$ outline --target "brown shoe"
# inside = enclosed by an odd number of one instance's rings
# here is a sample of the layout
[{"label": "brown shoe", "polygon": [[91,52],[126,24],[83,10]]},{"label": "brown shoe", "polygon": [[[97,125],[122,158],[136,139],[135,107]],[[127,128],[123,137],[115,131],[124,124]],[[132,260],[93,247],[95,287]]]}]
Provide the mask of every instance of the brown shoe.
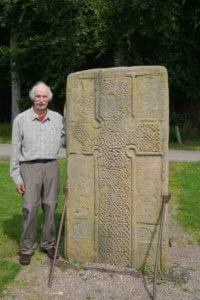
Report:
[{"label": "brown shoe", "polygon": [[[56,250],[55,247],[53,247],[49,249],[43,249],[43,252],[47,254],[47,255],[50,259],[54,259],[55,251]],[[56,258],[59,258],[59,252],[58,250]]]},{"label": "brown shoe", "polygon": [[29,265],[31,261],[31,255],[20,253],[19,261],[21,265]]}]

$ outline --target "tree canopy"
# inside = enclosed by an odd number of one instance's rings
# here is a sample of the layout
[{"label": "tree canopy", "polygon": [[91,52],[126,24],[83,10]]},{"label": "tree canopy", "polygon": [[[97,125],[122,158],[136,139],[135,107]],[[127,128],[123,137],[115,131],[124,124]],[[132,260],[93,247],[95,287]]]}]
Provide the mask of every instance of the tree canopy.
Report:
[{"label": "tree canopy", "polygon": [[[171,122],[188,119],[194,127],[200,129],[200,120],[198,116],[200,109],[200,87],[199,83],[200,73],[199,63],[200,43],[200,3],[196,0],[114,0],[28,0],[0,0],[0,85],[1,99],[0,118],[10,119],[10,58],[14,55],[18,66],[21,84],[21,93],[20,110],[24,109],[30,105],[27,95],[30,87],[36,82],[40,80],[46,81],[52,88],[55,98],[54,105],[56,110],[61,111],[65,100],[65,88],[67,75],[72,72],[89,68],[121,66],[148,65],[163,65],[168,69],[169,75]],[[15,49],[10,49],[10,38],[13,31],[17,34],[17,45]]]}]

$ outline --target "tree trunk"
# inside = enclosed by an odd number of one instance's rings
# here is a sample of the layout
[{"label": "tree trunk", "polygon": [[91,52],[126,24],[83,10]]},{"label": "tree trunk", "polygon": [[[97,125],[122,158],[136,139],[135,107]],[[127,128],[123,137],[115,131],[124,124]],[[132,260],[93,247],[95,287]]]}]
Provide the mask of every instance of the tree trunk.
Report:
[{"label": "tree trunk", "polygon": [[10,60],[11,68],[11,92],[12,96],[11,113],[11,121],[13,122],[14,119],[20,111],[19,110],[19,103],[21,95],[20,81],[20,77],[18,69],[16,55],[15,51],[17,46],[17,39],[18,35],[15,29],[13,27],[10,32],[10,44],[11,56]]},{"label": "tree trunk", "polygon": [[123,50],[122,43],[119,42],[116,47],[115,50],[114,55],[114,59],[115,67],[119,67],[124,65],[124,55]]}]

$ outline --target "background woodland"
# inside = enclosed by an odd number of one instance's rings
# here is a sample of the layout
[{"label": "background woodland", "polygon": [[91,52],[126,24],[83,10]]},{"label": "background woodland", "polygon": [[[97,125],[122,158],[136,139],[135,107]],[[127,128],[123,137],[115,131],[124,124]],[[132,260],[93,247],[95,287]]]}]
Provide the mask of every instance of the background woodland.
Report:
[{"label": "background woodland", "polygon": [[100,68],[118,66],[162,65],[167,68],[169,76],[170,100],[170,126],[178,125],[198,133],[200,128],[200,1],[194,0],[81,0],[0,0],[0,122],[9,122],[19,112],[30,106],[30,101],[27,96],[29,90],[35,82],[42,80],[48,83],[52,88],[54,95],[53,108],[62,113],[65,98],[66,78],[69,73],[90,68]]}]

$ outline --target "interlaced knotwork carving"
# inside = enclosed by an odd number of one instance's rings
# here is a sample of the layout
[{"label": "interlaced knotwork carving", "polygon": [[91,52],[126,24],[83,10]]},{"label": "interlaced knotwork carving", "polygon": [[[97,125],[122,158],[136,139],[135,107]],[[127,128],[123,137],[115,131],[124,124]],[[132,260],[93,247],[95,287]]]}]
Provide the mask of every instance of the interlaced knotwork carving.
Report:
[{"label": "interlaced knotwork carving", "polygon": [[99,200],[99,235],[100,239],[99,248],[99,257],[100,261],[124,265],[130,264],[131,250],[131,182],[130,177],[131,175],[130,162],[125,153],[127,133],[123,132],[121,125],[124,121],[129,112],[128,107],[129,84],[127,79],[113,79],[109,78],[101,81],[101,89],[100,116],[104,121],[103,127],[100,131],[99,137],[95,140],[95,146],[100,147],[103,152],[104,165],[98,165],[100,199]]},{"label": "interlaced knotwork carving", "polygon": [[90,136],[86,129],[82,126],[80,122],[76,122],[76,123],[72,125],[72,133],[75,139],[76,139],[82,144],[82,148],[83,152],[90,152],[93,145],[93,140]]},{"label": "interlaced knotwork carving", "polygon": [[132,144],[136,150],[136,155],[142,152],[160,152],[160,126],[158,122],[148,121],[138,121],[133,130],[129,129],[127,125],[127,121],[131,114],[130,96],[131,92],[130,79],[125,77],[123,78],[107,78],[100,80],[100,90],[99,117],[102,121],[102,125],[98,132],[98,136],[95,138],[91,137],[83,123],[76,122],[72,127],[73,137],[81,143],[83,152],[92,153],[94,148],[101,149],[102,153],[97,159],[98,171],[98,198],[99,206],[98,217],[99,221],[98,228],[98,246],[99,260],[105,262],[124,265],[130,265],[131,255],[132,223],[131,214],[133,215],[131,203],[133,202],[132,195],[132,177],[131,160],[126,154],[126,148]]}]

